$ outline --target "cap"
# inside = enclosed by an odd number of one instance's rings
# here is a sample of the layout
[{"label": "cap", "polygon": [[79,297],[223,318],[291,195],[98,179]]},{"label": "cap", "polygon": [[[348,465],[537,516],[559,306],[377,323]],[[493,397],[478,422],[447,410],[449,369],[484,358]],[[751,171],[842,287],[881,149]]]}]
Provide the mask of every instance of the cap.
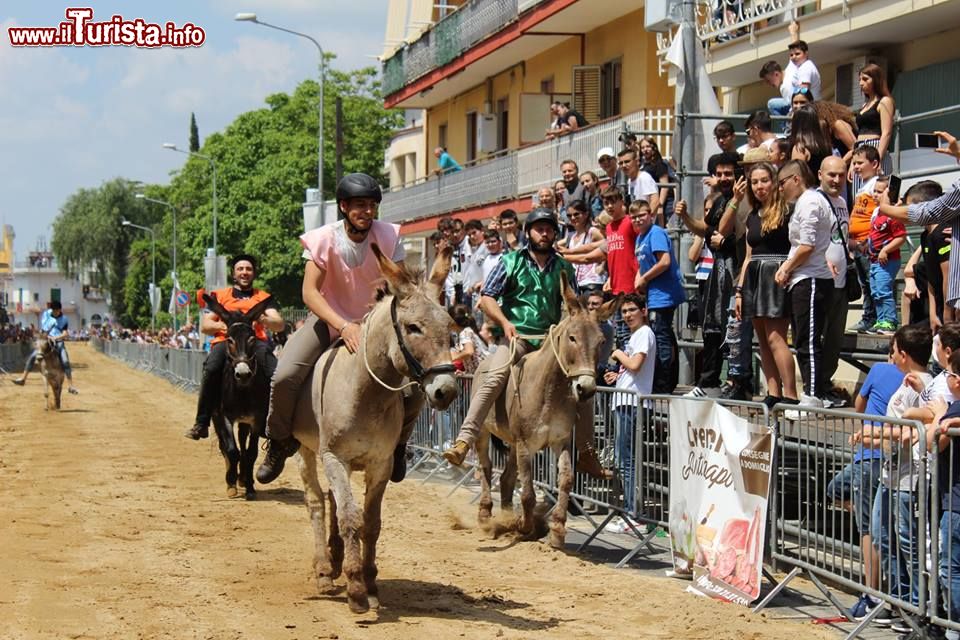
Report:
[{"label": "cap", "polygon": [[740,166],[772,161],[772,157],[768,148],[764,146],[748,149],[743,155],[743,159],[738,162]]},{"label": "cap", "polygon": [[612,158],[617,157],[612,147],[603,147],[598,151],[597,158],[598,162],[602,157],[608,156]]}]

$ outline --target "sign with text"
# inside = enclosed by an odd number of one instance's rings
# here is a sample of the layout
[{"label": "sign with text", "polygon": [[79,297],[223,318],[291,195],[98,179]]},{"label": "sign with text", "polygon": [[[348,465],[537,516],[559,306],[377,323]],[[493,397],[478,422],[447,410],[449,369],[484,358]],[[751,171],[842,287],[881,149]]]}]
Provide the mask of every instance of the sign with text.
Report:
[{"label": "sign with text", "polygon": [[676,399],[670,401],[670,530],[674,568],[677,573],[693,576],[692,591],[746,606],[759,596],[763,556],[763,543],[767,518],[767,503],[774,443],[773,433],[765,426],[752,424],[712,401]]}]

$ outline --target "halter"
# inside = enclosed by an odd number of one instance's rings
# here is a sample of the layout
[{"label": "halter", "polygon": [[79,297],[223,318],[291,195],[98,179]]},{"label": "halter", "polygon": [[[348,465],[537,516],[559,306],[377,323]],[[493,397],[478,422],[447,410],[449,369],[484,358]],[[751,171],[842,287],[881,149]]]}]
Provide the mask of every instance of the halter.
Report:
[{"label": "halter", "polygon": [[424,369],[422,365],[409,350],[406,345],[401,332],[397,316],[397,297],[393,296],[390,304],[391,322],[402,354],[409,370],[410,377],[413,381],[398,387],[392,387],[379,378],[372,370],[368,360],[366,342],[368,326],[367,318],[364,319],[362,336],[365,367],[369,375],[383,387],[391,391],[400,391],[408,387],[419,385],[423,390],[425,378],[433,374],[454,374],[456,369],[452,363],[437,365]]},{"label": "halter", "polygon": [[[549,327],[547,334],[517,334],[510,342],[510,357],[507,363],[499,368],[490,370],[487,372],[500,371],[509,368],[512,364],[515,356],[517,340],[546,340],[550,344],[552,352],[561,371],[567,379],[577,377],[584,375],[595,376],[595,371],[585,368],[569,371],[564,364],[559,352],[558,345],[560,336],[557,332],[558,325],[554,324]],[[554,339],[555,335],[557,339],[555,343]]]}]

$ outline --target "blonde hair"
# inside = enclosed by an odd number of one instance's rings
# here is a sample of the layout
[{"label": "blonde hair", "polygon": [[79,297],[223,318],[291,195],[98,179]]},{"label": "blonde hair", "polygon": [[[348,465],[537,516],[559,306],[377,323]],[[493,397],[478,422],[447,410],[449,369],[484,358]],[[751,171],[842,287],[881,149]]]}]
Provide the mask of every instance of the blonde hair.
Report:
[{"label": "blonde hair", "polygon": [[[778,171],[770,162],[762,162],[754,165],[749,169],[746,175],[747,181],[747,197],[751,208],[755,210],[759,209],[759,213],[761,220],[761,233],[766,234],[782,226],[788,209],[787,205],[777,184]],[[753,191],[750,178],[754,172],[762,169],[768,174],[773,184],[773,188],[769,201],[764,205],[758,199]]]}]

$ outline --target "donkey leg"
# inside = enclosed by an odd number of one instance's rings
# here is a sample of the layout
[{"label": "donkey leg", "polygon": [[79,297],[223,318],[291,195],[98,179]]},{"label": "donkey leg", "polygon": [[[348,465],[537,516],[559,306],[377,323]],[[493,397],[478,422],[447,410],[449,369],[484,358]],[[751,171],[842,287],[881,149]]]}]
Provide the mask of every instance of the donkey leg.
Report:
[{"label": "donkey leg", "polygon": [[558,500],[551,514],[550,523],[550,537],[549,542],[552,547],[560,549],[564,548],[566,532],[565,525],[568,511],[569,495],[573,485],[573,476],[570,450],[568,446],[564,446],[558,457]]},{"label": "donkey leg", "polygon": [[217,436],[220,451],[224,459],[226,468],[225,477],[227,488],[226,495],[230,498],[236,497],[238,493],[236,485],[238,477],[238,467],[240,460],[240,454],[233,433],[232,426],[219,409],[213,414],[212,418]]},{"label": "donkey leg", "polygon": [[536,496],[533,485],[532,470],[532,456],[525,443],[518,441],[516,447],[517,464],[521,486],[521,497],[522,515],[517,529],[525,538],[534,532],[534,509],[536,502]]},{"label": "donkey leg", "polygon": [[488,432],[483,428],[476,442],[476,449],[481,471],[481,488],[479,504],[478,519],[481,523],[489,519],[492,515],[492,508],[493,504],[491,495],[492,473],[492,463],[489,452],[490,442],[490,437]]},{"label": "donkey leg", "polygon": [[350,609],[356,613],[363,613],[369,610],[369,602],[363,575],[360,548],[360,532],[362,525],[362,513],[352,494],[347,466],[332,453],[328,451],[321,456],[329,483],[338,505],[337,519],[344,541],[344,571],[347,581],[347,596]]},{"label": "donkey leg", "polygon": [[62,380],[56,383],[53,390],[54,400],[54,407],[58,412],[61,408],[62,383]]},{"label": "donkey leg", "polygon": [[376,582],[378,571],[376,564],[376,548],[382,525],[381,512],[383,495],[389,478],[387,473],[388,469],[375,469],[369,466],[366,472],[362,538],[363,542],[363,575],[370,608],[377,609],[380,605],[378,588]]},{"label": "donkey leg", "polygon": [[335,497],[332,491],[328,491],[327,494],[330,514],[329,519],[329,534],[327,542],[328,555],[331,565],[331,578],[336,579],[342,574],[344,555],[344,542],[340,532],[339,524],[337,516],[337,505]]},{"label": "donkey leg", "polygon": [[500,478],[501,507],[502,511],[513,511],[513,501],[517,478],[517,466],[516,447],[512,447],[507,454],[503,471]]},{"label": "donkey leg", "polygon": [[314,545],[313,568],[319,592],[324,595],[335,591],[329,557],[325,541],[326,533],[325,529],[324,496],[317,473],[317,458],[315,452],[303,449],[298,461],[299,469],[304,488],[304,499],[314,536]]},{"label": "donkey leg", "polygon": [[251,425],[247,423],[240,423],[238,430],[240,448],[239,479],[244,486],[245,500],[256,500],[256,491],[253,478],[253,468],[257,456],[258,434],[263,432],[257,430]]}]

